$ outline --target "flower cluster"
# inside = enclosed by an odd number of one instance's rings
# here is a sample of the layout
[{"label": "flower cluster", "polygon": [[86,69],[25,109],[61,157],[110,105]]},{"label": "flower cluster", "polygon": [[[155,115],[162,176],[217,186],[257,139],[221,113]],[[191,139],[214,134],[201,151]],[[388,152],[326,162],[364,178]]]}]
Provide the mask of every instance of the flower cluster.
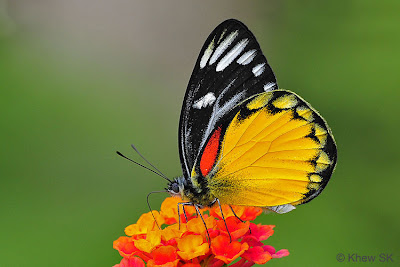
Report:
[{"label": "flower cluster", "polygon": [[[145,266],[145,261],[148,266],[173,267],[198,267],[203,266],[222,267],[234,262],[231,266],[237,267],[242,266],[247,267],[256,264],[263,264],[273,258],[279,258],[289,255],[288,250],[284,249],[277,251],[271,246],[261,243],[274,233],[274,225],[262,225],[249,222],[254,219],[262,213],[262,208],[251,207],[233,206],[234,214],[229,206],[223,205],[222,209],[225,221],[222,218],[219,206],[200,210],[203,219],[197,215],[194,206],[184,206],[186,215],[181,211],[179,224],[177,205],[182,199],[170,197],[163,201],[160,212],[153,210],[153,216],[150,212],[142,215],[136,223],[125,228],[125,235],[114,241],[113,246],[123,258],[121,262],[113,267],[122,267]],[[158,225],[165,225],[163,229],[159,229]],[[229,228],[229,234],[225,226]],[[238,219],[235,214],[241,219]]]}]

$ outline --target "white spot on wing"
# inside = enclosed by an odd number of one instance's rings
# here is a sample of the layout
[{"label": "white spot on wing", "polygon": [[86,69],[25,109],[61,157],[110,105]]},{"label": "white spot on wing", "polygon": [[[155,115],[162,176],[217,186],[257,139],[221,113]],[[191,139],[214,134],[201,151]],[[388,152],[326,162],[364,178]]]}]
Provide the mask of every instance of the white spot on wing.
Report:
[{"label": "white spot on wing", "polygon": [[296,207],[290,204],[284,204],[282,205],[267,207],[266,208],[279,214],[287,213],[295,209]]},{"label": "white spot on wing", "polygon": [[216,61],[221,55],[228,47],[234,40],[237,37],[238,33],[238,29],[227,36],[218,46],[215,50],[209,62],[209,66],[210,65],[216,62]]},{"label": "white spot on wing", "polygon": [[267,82],[269,83],[265,84],[263,88],[264,88],[264,91],[269,92],[267,91],[272,91],[276,85],[276,83],[271,82]]},{"label": "white spot on wing", "polygon": [[193,105],[193,107],[199,109],[212,105],[216,99],[215,95],[211,92],[209,92],[204,96],[197,100]]},{"label": "white spot on wing", "polygon": [[238,64],[245,65],[249,64],[254,58],[256,55],[256,50],[254,49],[249,51],[248,51],[241,56],[237,61]]},{"label": "white spot on wing", "polygon": [[227,30],[228,29],[224,29],[224,30],[221,35],[219,39],[218,40],[217,44],[219,44],[223,38]]},{"label": "white spot on wing", "polygon": [[244,49],[248,43],[249,41],[248,39],[244,39],[239,42],[239,43],[235,45],[235,47],[231,50],[221,59],[217,65],[216,70],[218,72],[223,70],[232,63],[232,62]]},{"label": "white spot on wing", "polygon": [[240,92],[235,95],[230,99],[228,101],[224,102],[222,106],[220,106],[220,102],[222,99],[232,86],[235,83],[236,79],[234,79],[230,84],[226,86],[224,90],[221,92],[216,100],[215,104],[213,108],[213,111],[210,117],[208,125],[203,135],[202,140],[200,147],[203,147],[207,139],[206,139],[211,133],[219,119],[224,115],[242,100],[243,100],[244,95],[244,91]]},{"label": "white spot on wing", "polygon": [[207,63],[207,62],[211,55],[213,51],[214,47],[214,42],[215,36],[214,38],[209,45],[206,50],[205,50],[200,62],[200,67],[201,69],[205,67]]},{"label": "white spot on wing", "polygon": [[257,77],[261,75],[264,71],[265,67],[265,63],[263,63],[256,65],[252,70],[252,71],[255,77]]}]

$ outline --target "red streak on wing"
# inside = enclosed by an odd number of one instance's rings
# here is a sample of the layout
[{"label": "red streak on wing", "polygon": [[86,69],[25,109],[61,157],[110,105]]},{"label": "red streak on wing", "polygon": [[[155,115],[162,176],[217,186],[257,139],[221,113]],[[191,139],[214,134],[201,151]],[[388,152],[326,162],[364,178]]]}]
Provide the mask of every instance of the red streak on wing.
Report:
[{"label": "red streak on wing", "polygon": [[212,167],[213,167],[215,161],[218,153],[220,135],[221,133],[221,127],[214,132],[209,140],[207,145],[205,148],[201,158],[200,165],[200,169],[203,176],[205,176],[210,172]]}]

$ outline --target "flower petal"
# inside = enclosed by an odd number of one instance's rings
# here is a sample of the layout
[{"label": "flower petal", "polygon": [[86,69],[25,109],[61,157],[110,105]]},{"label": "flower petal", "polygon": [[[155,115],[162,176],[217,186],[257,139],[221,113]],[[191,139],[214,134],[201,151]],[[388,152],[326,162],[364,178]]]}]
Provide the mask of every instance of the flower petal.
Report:
[{"label": "flower petal", "polygon": [[213,267],[221,267],[225,265],[225,261],[224,263],[222,260],[215,258],[212,259],[212,260],[207,263],[208,264],[204,266]]},{"label": "flower petal", "polygon": [[136,224],[129,225],[129,226],[125,228],[125,234],[128,236],[132,236],[141,234],[145,234],[149,231],[153,230],[158,229],[156,222],[154,219],[154,217],[157,221],[157,223],[161,226],[164,222],[164,220],[160,215],[158,211],[153,211],[153,215],[149,212],[142,215],[139,219]]},{"label": "flower petal", "polygon": [[187,263],[181,266],[182,267],[201,267],[201,265],[197,263]]},{"label": "flower petal", "polygon": [[227,264],[228,264],[237,258],[245,252],[249,247],[247,243],[241,243],[236,241],[230,242],[230,241],[229,237],[220,235],[222,236],[218,236],[212,240],[211,245],[211,249],[216,258],[221,260]]},{"label": "flower petal", "polygon": [[281,258],[289,255],[290,254],[288,250],[286,249],[282,249],[280,250],[271,256],[274,258]]},{"label": "flower petal", "polygon": [[256,238],[260,241],[268,239],[271,235],[272,236],[274,232],[273,228],[276,226],[272,225],[263,225],[259,224],[257,225],[253,223],[251,223],[250,226],[251,233],[250,235]]},{"label": "flower petal", "polygon": [[177,259],[177,255],[175,247],[171,246],[163,246],[154,250],[152,254],[154,258],[148,261],[148,266],[159,266],[168,267],[177,266],[179,259]]},{"label": "flower petal", "polygon": [[229,266],[234,267],[250,267],[254,265],[255,263],[253,262],[249,262],[242,258],[242,259],[235,263]]},{"label": "flower petal", "polygon": [[132,257],[134,258],[123,258],[120,263],[113,266],[114,267],[145,267],[145,263],[141,259],[137,257]]},{"label": "flower petal", "polygon": [[156,264],[154,260],[153,261],[152,259],[148,261],[147,266],[148,267],[177,267],[179,262],[179,259],[176,260],[172,262],[168,262],[163,264]]},{"label": "flower petal", "polygon": [[207,226],[207,230],[214,228],[215,224],[216,223],[214,218],[212,217],[208,217],[204,219],[205,224],[206,222],[206,227],[204,224],[201,218],[194,218],[187,223],[187,228],[189,232],[191,232],[199,234],[206,234],[206,228]]},{"label": "flower petal", "polygon": [[[218,218],[221,220],[223,219],[221,213],[221,208],[222,210],[225,220],[226,219],[230,217],[236,217],[229,206],[230,205],[222,205],[221,207],[217,205],[214,206],[214,207],[210,209],[210,215]],[[244,206],[233,206],[234,205],[231,206],[237,216],[240,218],[244,212],[245,208]]]},{"label": "flower petal", "polygon": [[242,256],[243,258],[249,260],[247,261],[253,262],[257,264],[264,264],[272,258],[271,254],[267,251],[264,251],[263,247],[259,246],[251,248],[244,252]]},{"label": "flower petal", "polygon": [[258,217],[258,216],[262,214],[263,210],[262,208],[258,207],[246,207],[243,213],[240,217],[243,221],[251,221]]},{"label": "flower petal", "polygon": [[255,237],[251,236],[252,235],[247,235],[246,237],[245,235],[241,241],[242,243],[245,242],[251,247],[259,246],[263,246],[264,244]]},{"label": "flower petal", "polygon": [[197,257],[202,256],[208,253],[209,249],[209,247],[208,243],[204,243],[203,238],[202,236],[198,235],[187,235],[178,240],[177,245],[179,251],[177,252],[180,257],[184,260],[190,260]]},{"label": "flower petal", "polygon": [[186,232],[186,224],[182,224],[181,223],[180,228],[178,224],[174,224],[167,227],[162,230],[161,229],[161,234],[162,240],[167,241],[171,240],[172,239],[179,238],[183,235],[182,234]]},{"label": "flower petal", "polygon": [[[182,199],[175,197],[169,197],[164,200],[161,206],[161,215],[164,219],[166,224],[172,224],[177,223],[179,218],[178,215],[178,203],[183,203]],[[182,208],[183,207],[187,217],[189,218],[196,214],[196,211],[194,207],[186,205],[181,207],[180,208],[181,222],[184,221],[186,222],[184,215]]]},{"label": "flower petal", "polygon": [[146,260],[142,253],[139,249],[135,247],[134,243],[134,239],[133,239],[129,237],[122,236],[113,242],[113,248],[117,250],[120,254],[121,256],[125,258],[129,258],[135,255],[137,255]]},{"label": "flower petal", "polygon": [[271,254],[272,258],[281,258],[289,255],[290,254],[288,250],[286,249],[282,249],[277,252],[276,252],[275,248],[269,245],[264,245],[263,247],[264,251],[268,251]]},{"label": "flower petal", "polygon": [[217,225],[221,232],[225,234],[226,235],[228,235],[225,224],[227,225],[231,236],[233,240],[236,240],[244,235],[248,232],[250,222],[242,222],[238,219],[235,217],[230,217],[225,220],[225,222],[223,220],[218,220]]},{"label": "flower petal", "polygon": [[146,239],[142,239],[134,240],[135,247],[140,250],[144,252],[150,253],[153,249],[159,245],[160,245],[161,241],[161,231],[157,230],[153,231],[151,231],[147,234]]},{"label": "flower petal", "polygon": [[[231,205],[232,209],[231,209],[229,205],[222,205],[220,209],[220,207],[217,205],[211,209],[210,210],[210,215],[222,219],[221,212],[221,208],[226,220],[227,218],[232,217],[238,217],[242,220],[245,221],[249,221],[253,220],[257,217],[263,212],[262,208],[256,207],[251,207],[239,206]],[[234,214],[232,211],[233,208]]]}]

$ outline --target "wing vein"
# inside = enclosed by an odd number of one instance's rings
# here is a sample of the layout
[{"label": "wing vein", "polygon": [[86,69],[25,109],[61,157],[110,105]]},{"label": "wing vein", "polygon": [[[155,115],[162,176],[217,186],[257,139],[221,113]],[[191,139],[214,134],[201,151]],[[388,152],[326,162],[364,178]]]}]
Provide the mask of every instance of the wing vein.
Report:
[{"label": "wing vein", "polygon": [[[247,168],[251,168],[253,167],[260,168],[271,169],[284,170],[288,170],[299,171],[305,173],[310,173],[308,172],[303,170],[292,168],[282,168],[276,167],[258,166],[247,166],[242,168],[241,168],[233,172],[227,173],[220,177],[218,178],[223,178],[233,174],[241,171]],[[254,180],[258,180],[260,179],[256,179]],[[272,178],[267,178],[270,179]]]}]

